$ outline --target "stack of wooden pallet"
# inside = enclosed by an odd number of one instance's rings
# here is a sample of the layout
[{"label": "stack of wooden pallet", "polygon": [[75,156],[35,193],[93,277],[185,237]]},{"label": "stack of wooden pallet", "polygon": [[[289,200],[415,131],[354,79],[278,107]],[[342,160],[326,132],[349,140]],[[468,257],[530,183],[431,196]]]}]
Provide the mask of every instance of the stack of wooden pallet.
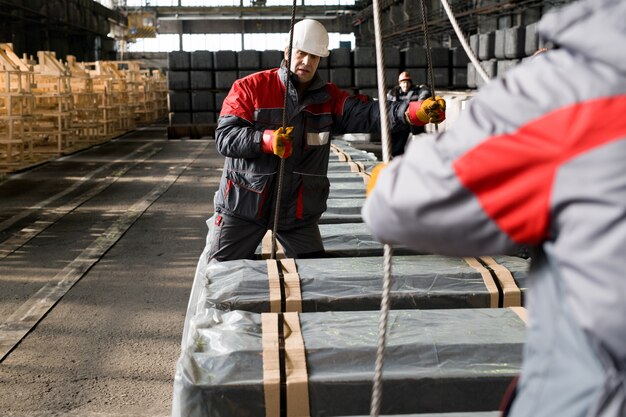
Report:
[{"label": "stack of wooden pallet", "polygon": [[77,133],[77,143],[89,145],[99,143],[98,130],[99,125],[97,104],[98,98],[93,86],[93,81],[85,68],[76,61],[75,57],[71,55],[67,57],[67,67],[70,72],[71,78],[71,89],[73,97],[74,111],[74,117],[72,121],[73,126]]},{"label": "stack of wooden pallet", "polygon": [[35,101],[33,128],[35,134],[34,153],[44,155],[48,154],[56,156],[66,154],[75,150],[77,133],[73,126],[74,112],[74,100],[72,95],[70,79],[71,74],[67,67],[57,59],[54,52],[46,51],[38,51],[36,62],[28,61],[33,63],[35,78],[35,86],[33,90]]},{"label": "stack of wooden pallet", "polygon": [[0,170],[6,170],[18,167],[33,160],[33,136],[32,127],[34,103],[34,99],[31,88],[34,83],[34,72],[15,55],[10,44],[0,44]]}]

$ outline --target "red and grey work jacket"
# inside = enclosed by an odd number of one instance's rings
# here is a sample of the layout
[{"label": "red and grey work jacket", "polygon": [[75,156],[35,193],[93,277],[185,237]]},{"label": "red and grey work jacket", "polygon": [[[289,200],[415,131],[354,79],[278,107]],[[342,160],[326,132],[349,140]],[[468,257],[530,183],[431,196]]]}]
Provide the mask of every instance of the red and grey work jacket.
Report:
[{"label": "red and grey work jacket", "polygon": [[[266,154],[261,151],[262,132],[269,129],[276,130],[282,126],[286,77],[286,67],[256,73],[236,81],[224,101],[215,136],[218,151],[226,157],[219,191],[215,199],[216,211],[225,213],[266,225],[272,217],[280,159],[273,154]],[[316,74],[311,86],[299,98],[292,81],[287,98],[286,126],[294,126],[292,154],[285,162],[280,215],[282,225],[289,226],[299,221],[314,220],[324,212],[329,191],[329,181],[327,177],[331,135],[346,133],[366,133],[379,131],[379,104],[359,96],[351,96],[331,83],[326,83]],[[402,116],[407,103],[390,103],[389,110],[392,128],[405,124]]]}]

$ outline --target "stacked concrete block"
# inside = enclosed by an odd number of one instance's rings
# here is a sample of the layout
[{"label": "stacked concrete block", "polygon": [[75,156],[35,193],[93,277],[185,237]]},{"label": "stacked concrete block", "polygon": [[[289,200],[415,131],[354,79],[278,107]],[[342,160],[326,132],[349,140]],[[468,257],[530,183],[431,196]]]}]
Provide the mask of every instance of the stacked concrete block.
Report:
[{"label": "stacked concrete block", "polygon": [[451,78],[450,83],[453,88],[468,88],[468,63],[470,63],[470,60],[465,51],[462,47],[456,47],[450,49],[451,62]]},{"label": "stacked concrete block", "polygon": [[517,26],[510,28],[506,29],[505,44],[505,58],[510,59],[522,59],[525,55],[525,27],[521,26]]},{"label": "stacked concrete block", "polygon": [[[477,57],[490,77],[502,76],[515,66],[526,60],[538,50],[545,47],[545,43],[538,35],[537,22],[524,26],[518,26],[503,28],[487,33],[471,35],[469,39],[470,47],[477,52]],[[485,83],[472,66],[467,64],[467,85],[471,88],[478,88]],[[453,85],[456,86],[454,69],[457,65],[453,64]]]},{"label": "stacked concrete block", "polygon": [[495,32],[488,32],[490,33],[481,34],[479,37],[478,54],[478,58],[481,60],[486,60],[491,59],[495,57]]},{"label": "stacked concrete block", "polygon": [[171,125],[189,124],[191,121],[191,97],[190,93],[191,83],[191,53],[183,51],[173,51],[168,54],[168,72],[167,76],[169,121]]},{"label": "stacked concrete block", "polygon": [[497,59],[505,59],[505,41],[507,30],[505,29],[500,29],[495,31],[494,40],[494,57]]},{"label": "stacked concrete block", "polygon": [[415,85],[419,85],[426,84],[428,79],[427,70],[427,57],[425,48],[416,46],[407,48],[404,52],[404,70],[408,71],[411,76],[412,80]]},{"label": "stacked concrete block", "polygon": [[[481,65],[485,71],[490,80],[497,76],[497,59],[491,59],[489,60],[481,61]],[[485,82],[480,75],[476,74],[476,85],[478,89],[485,84]]]},{"label": "stacked concrete block", "polygon": [[335,84],[340,88],[348,90],[352,89],[354,83],[353,78],[352,51],[345,48],[340,48],[331,51],[329,58],[329,81]]},{"label": "stacked concrete block", "polygon": [[281,63],[284,58],[284,51],[280,50],[268,50],[261,52],[261,69],[269,69],[276,68],[280,67]]},{"label": "stacked concrete block", "polygon": [[537,51],[540,47],[539,39],[537,31],[537,23],[533,23],[526,26],[525,37],[525,47],[524,51],[526,56],[530,56]]},{"label": "stacked concrete block", "polygon": [[330,71],[329,67],[330,61],[329,57],[322,57],[318,66],[318,73],[322,79],[322,80],[327,81],[331,80],[330,79]]},{"label": "stacked concrete block", "polygon": [[510,60],[498,60],[497,63],[497,67],[496,71],[499,76],[501,76],[517,65],[519,64],[520,60],[518,59],[512,59]]}]

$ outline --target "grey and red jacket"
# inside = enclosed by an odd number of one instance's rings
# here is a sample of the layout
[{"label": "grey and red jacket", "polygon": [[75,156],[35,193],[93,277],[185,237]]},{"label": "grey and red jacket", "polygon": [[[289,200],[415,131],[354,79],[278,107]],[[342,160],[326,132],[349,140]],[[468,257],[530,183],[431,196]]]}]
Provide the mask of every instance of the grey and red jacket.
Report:
[{"label": "grey and red jacket", "polygon": [[540,36],[558,47],[530,59],[483,87],[449,130],[415,142],[402,157],[393,161],[381,173],[374,189],[364,206],[363,217],[374,236],[383,242],[408,246],[421,251],[459,256],[479,256],[514,252],[521,244],[534,247],[525,301],[529,324],[518,393],[511,409],[511,417],[626,417],[626,51],[626,0],[590,0],[575,3],[545,16],[539,25]]},{"label": "grey and red jacket", "polygon": [[[261,151],[262,134],[266,129],[274,130],[282,127],[286,76],[286,67],[256,73],[236,81],[224,101],[216,130],[216,145],[219,152],[226,157],[219,190],[215,200],[216,211],[225,213],[267,225],[272,214],[280,159],[273,154],[266,154]],[[352,133],[366,133],[379,131],[379,104],[360,96],[351,96],[331,83],[326,83],[316,74],[311,85],[300,100],[292,82],[288,93],[286,125],[294,127],[293,136],[292,155],[285,160],[280,217],[282,226],[294,225],[299,221],[314,220],[324,212],[329,191],[329,181],[327,177],[331,136],[335,134]],[[403,115],[407,103],[390,104],[389,110],[392,127],[405,124]]]}]

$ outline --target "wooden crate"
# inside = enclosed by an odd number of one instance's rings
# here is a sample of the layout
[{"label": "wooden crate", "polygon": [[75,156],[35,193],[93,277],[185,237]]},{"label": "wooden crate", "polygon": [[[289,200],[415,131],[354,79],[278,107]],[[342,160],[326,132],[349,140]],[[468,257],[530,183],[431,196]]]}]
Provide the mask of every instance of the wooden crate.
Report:
[{"label": "wooden crate", "polygon": [[33,134],[32,129],[34,98],[31,91],[34,74],[31,68],[22,62],[13,51],[11,44],[0,44],[0,171],[12,171],[32,164],[35,160],[33,153]]},{"label": "wooden crate", "polygon": [[77,149],[76,139],[78,135],[73,126],[74,108],[70,79],[71,75],[67,67],[58,60],[54,52],[48,51],[37,51],[37,61],[34,65],[35,83],[33,90],[35,101],[33,130],[35,134],[34,149],[35,154],[58,156],[70,153]]}]

